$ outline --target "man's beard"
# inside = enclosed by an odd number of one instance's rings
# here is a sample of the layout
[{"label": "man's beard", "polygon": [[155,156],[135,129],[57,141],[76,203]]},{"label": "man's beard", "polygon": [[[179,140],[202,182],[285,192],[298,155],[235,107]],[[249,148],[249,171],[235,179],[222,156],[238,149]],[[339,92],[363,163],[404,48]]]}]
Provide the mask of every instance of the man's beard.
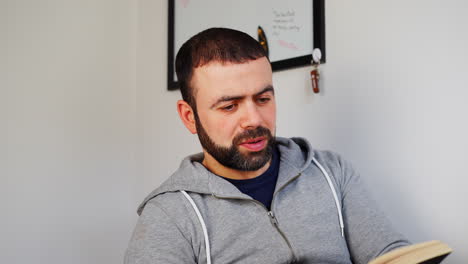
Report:
[{"label": "man's beard", "polygon": [[[194,113],[197,132],[202,147],[217,161],[224,166],[233,169],[243,171],[255,171],[263,167],[271,158],[275,144],[275,140],[269,129],[260,126],[254,129],[248,130],[234,137],[231,147],[224,147],[217,144],[211,139],[202,125],[196,112]],[[239,144],[246,140],[256,138],[259,137],[264,137],[267,142],[267,146],[260,151],[245,153],[241,153],[239,149]]]}]

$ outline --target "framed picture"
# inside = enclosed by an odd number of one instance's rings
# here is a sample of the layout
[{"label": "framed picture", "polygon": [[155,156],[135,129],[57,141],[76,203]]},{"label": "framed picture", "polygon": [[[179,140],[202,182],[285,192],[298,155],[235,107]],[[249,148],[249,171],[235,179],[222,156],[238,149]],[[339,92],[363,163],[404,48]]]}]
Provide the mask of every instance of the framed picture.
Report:
[{"label": "framed picture", "polygon": [[325,38],[325,0],[253,0],[168,0],[168,90],[175,90],[179,88],[175,71],[175,58],[178,50],[189,38],[199,32],[212,27],[224,27],[236,29],[245,32],[261,42],[262,46],[267,49],[273,71],[282,70],[312,64],[312,52],[315,48],[319,48],[322,54],[321,63],[325,63],[326,59]]}]

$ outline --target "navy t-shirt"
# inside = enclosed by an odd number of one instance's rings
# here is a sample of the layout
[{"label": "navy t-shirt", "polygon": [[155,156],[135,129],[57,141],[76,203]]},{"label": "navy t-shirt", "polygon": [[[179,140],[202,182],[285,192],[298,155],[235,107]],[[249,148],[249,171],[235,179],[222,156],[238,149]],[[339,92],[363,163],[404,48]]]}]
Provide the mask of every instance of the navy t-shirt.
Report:
[{"label": "navy t-shirt", "polygon": [[237,187],[241,192],[248,195],[254,199],[264,204],[267,209],[270,210],[270,208],[278,176],[279,170],[280,158],[280,154],[276,147],[274,147],[272,158],[269,168],[262,174],[254,178],[251,179],[241,180],[224,178]]}]

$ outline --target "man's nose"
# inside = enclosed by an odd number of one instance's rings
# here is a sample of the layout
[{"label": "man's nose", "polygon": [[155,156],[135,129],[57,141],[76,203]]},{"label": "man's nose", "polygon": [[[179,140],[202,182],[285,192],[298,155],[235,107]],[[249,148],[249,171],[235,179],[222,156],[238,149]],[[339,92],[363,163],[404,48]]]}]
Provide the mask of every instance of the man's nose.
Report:
[{"label": "man's nose", "polygon": [[244,129],[252,129],[256,128],[260,126],[262,122],[262,117],[257,105],[253,103],[250,103],[246,105],[244,110],[242,114],[241,127]]}]

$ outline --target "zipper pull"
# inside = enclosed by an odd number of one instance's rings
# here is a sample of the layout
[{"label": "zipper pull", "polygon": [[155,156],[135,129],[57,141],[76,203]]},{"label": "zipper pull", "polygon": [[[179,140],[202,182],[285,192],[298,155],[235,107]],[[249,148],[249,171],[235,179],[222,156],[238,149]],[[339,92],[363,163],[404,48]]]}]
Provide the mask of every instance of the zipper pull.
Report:
[{"label": "zipper pull", "polygon": [[278,224],[278,223],[275,217],[273,212],[271,211],[269,211],[268,214],[269,218],[270,216],[270,221],[271,221],[273,225],[277,226]]}]

